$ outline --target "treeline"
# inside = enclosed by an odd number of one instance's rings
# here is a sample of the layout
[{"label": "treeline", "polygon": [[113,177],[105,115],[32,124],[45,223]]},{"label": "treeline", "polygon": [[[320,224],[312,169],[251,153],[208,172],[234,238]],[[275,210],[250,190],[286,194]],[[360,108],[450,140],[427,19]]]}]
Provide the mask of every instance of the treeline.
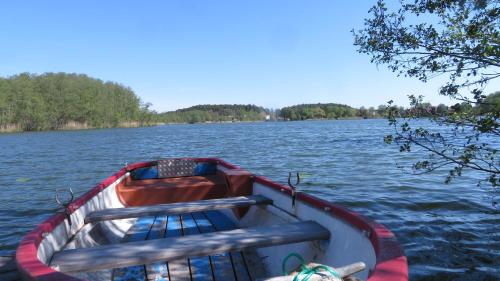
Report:
[{"label": "treeline", "polygon": [[[410,108],[406,108],[394,106],[391,108],[401,117],[415,116],[422,117],[428,117],[449,116],[453,114],[465,114],[479,116],[489,115],[500,116],[500,92],[496,92],[487,96],[479,103],[473,106],[471,103],[467,102],[457,103],[453,105],[449,106],[442,104],[435,106],[427,102],[419,103]],[[383,116],[385,117],[386,112],[384,109]]]},{"label": "treeline", "polygon": [[348,118],[357,117],[357,111],[356,109],[346,105],[332,103],[328,103],[324,104],[319,103],[317,104],[304,104],[281,108],[280,113],[280,117],[285,120],[297,120],[320,119],[327,119]]},{"label": "treeline", "polygon": [[137,95],[129,88],[117,83],[103,81],[79,74],[55,73],[48,73],[39,75],[24,73],[6,78],[0,78],[0,131],[24,131],[47,130],[114,127],[121,126],[138,126],[148,124],[156,120],[155,113],[148,110],[148,106],[143,105]]},{"label": "treeline", "polygon": [[[291,121],[315,119],[338,119],[361,118],[379,118],[385,116],[386,107],[385,105],[381,105],[376,108],[372,107],[367,108],[363,107],[357,108],[342,104],[330,103],[319,103],[315,104],[301,104],[282,108],[279,112],[279,118],[285,120]],[[405,109],[401,106],[399,109],[403,112]]]},{"label": "treeline", "polygon": [[[364,119],[373,118],[379,118],[386,117],[387,105],[381,105],[376,108],[374,107],[364,108],[366,107],[354,108],[343,104],[327,103],[323,104],[320,103],[316,104],[304,104],[281,108],[278,115],[279,119],[293,121],[298,120],[321,119],[364,118]],[[500,114],[500,92],[496,92],[487,96],[482,103],[474,107],[469,103],[465,102],[449,106],[442,104],[435,106],[429,103],[420,103],[417,108],[407,108],[400,106],[392,106],[393,111],[397,113],[398,117],[406,117],[411,115],[415,115],[415,110],[418,110],[418,116],[423,117],[427,117],[444,116],[455,113],[470,113],[478,115],[489,113]]]},{"label": "treeline", "polygon": [[160,114],[160,120],[166,123],[190,123],[213,122],[224,122],[247,121],[256,121],[265,120],[269,111],[261,107],[254,105],[239,105],[235,104],[233,105],[199,105]]},{"label": "treeline", "polygon": [[[39,75],[25,73],[5,78],[0,78],[0,132],[94,128],[123,127],[132,127],[162,123],[191,123],[281,120],[333,119],[354,118],[385,118],[387,106],[353,108],[347,105],[331,103],[305,104],[286,107],[274,110],[252,105],[199,105],[159,114],[148,109],[152,104],[143,104],[137,95],[129,88],[117,83],[107,82],[80,74],[50,73]],[[392,111],[401,117],[412,115],[414,110],[419,110],[419,116],[431,116],[452,114],[458,112],[466,112],[480,115],[493,112],[500,113],[500,92],[496,92],[485,98],[482,104],[472,107],[469,102],[448,106],[442,104],[435,106],[428,103],[419,103],[417,108],[392,107]]]}]

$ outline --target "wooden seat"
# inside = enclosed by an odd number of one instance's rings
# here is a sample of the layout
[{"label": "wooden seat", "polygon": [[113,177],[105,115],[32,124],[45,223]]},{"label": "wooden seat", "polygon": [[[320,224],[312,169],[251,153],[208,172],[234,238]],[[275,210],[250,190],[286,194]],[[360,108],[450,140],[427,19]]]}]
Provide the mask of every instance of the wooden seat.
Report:
[{"label": "wooden seat", "polygon": [[149,206],[138,207],[120,208],[107,209],[90,213],[85,219],[85,223],[95,222],[99,221],[120,219],[135,218],[146,216],[167,215],[172,215],[197,212],[203,211],[235,208],[242,207],[248,207],[253,205],[272,204],[272,200],[260,195],[246,196],[219,199],[201,200],[200,201],[164,204]]},{"label": "wooden seat", "polygon": [[191,257],[197,257],[242,250],[249,248],[265,247],[316,240],[325,240],[330,238],[330,232],[320,225],[312,221],[299,222],[261,227],[238,229],[178,237],[133,242],[90,248],[68,250],[57,253],[53,256],[51,265],[60,271],[67,272],[96,271],[96,270],[155,263],[157,262],[183,259]]}]

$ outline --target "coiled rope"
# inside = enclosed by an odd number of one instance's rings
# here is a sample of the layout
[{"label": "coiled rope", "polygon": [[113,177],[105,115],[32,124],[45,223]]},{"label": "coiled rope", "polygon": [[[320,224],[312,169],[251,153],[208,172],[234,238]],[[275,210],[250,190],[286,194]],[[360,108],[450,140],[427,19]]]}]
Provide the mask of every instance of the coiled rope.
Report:
[{"label": "coiled rope", "polygon": [[314,275],[322,273],[322,274],[326,273],[330,275],[336,281],[342,281],[342,279],[338,272],[334,268],[324,265],[320,265],[309,268],[306,266],[303,257],[296,253],[291,253],[285,257],[282,264],[282,271],[284,276],[290,275],[286,270],[286,265],[288,261],[292,256],[300,260],[301,264],[301,271],[294,277],[293,281],[307,281]]}]

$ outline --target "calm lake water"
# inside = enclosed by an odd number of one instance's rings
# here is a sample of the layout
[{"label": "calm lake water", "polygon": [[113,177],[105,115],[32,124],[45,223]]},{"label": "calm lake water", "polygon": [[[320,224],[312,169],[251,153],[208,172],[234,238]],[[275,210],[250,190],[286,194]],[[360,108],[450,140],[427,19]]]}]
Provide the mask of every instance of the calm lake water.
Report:
[{"label": "calm lake water", "polygon": [[357,211],[386,225],[397,235],[409,259],[411,280],[500,280],[500,209],[492,204],[495,199],[492,190],[476,187],[478,175],[468,174],[448,185],[444,184],[444,172],[417,176],[400,167],[408,167],[417,160],[416,155],[399,153],[397,147],[384,145],[382,137],[390,132],[386,120],[340,120],[336,121],[306,121],[302,122],[171,125],[147,128],[28,133],[0,135],[0,255],[13,254],[20,238],[37,224],[55,211],[54,192],[56,188],[72,187],[77,194],[81,194],[122,167],[125,163],[169,157],[219,157],[276,181],[285,183],[289,171],[299,171],[304,175],[300,189]]}]

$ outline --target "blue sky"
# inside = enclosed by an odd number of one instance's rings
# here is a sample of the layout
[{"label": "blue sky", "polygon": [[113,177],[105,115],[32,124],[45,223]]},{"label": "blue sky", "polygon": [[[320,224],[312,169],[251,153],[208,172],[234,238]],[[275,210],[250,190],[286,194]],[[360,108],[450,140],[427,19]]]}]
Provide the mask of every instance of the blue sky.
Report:
[{"label": "blue sky", "polygon": [[[350,30],[361,27],[368,10],[375,1],[333,1],[329,0],[299,1],[288,0],[236,1],[193,1],[189,0],[163,1],[27,1],[18,0],[0,2],[0,76],[8,76],[23,72],[41,73],[58,71],[81,73],[104,80],[116,81],[132,88],[144,101],[153,103],[153,108],[159,111],[171,110],[198,104],[231,103],[249,103],[274,108],[301,103],[334,102],[357,106],[376,106],[392,99],[398,104],[407,105],[407,94],[424,94],[431,103],[452,103],[449,99],[438,95],[437,90],[441,81],[436,80],[426,84],[410,79],[398,78],[382,66],[378,68],[370,62],[368,56],[357,53]],[[487,91],[498,90],[500,83],[488,86]]]}]

